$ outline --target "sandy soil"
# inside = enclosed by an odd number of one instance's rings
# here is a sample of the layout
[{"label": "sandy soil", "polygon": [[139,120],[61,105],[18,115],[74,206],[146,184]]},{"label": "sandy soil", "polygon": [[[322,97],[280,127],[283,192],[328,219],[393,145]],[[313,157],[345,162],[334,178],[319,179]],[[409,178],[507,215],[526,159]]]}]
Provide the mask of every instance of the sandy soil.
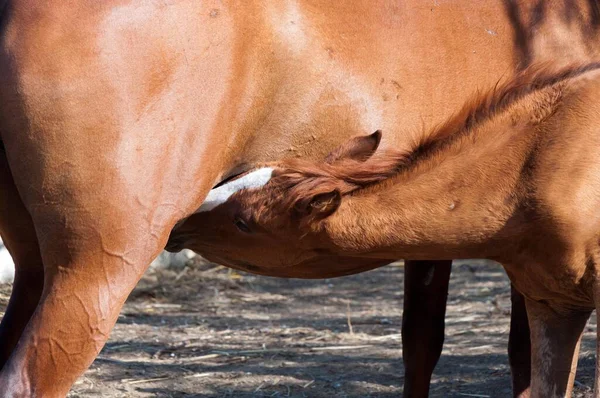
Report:
[{"label": "sandy soil", "polygon": [[[403,378],[400,335],[403,275],[402,264],[397,264],[356,276],[320,281],[287,280],[240,274],[197,260],[193,265],[178,273],[173,271],[153,271],[146,275],[127,303],[109,342],[86,374],[78,381],[69,397],[400,397],[402,392]],[[463,261],[454,267],[447,316],[447,336],[444,351],[433,378],[431,397],[510,397],[510,378],[505,347],[508,335],[509,283],[501,268],[487,262]],[[575,397],[589,396],[593,382],[596,323],[594,316],[586,329],[580,357]],[[10,285],[0,285],[0,311],[4,310],[10,291]]]}]

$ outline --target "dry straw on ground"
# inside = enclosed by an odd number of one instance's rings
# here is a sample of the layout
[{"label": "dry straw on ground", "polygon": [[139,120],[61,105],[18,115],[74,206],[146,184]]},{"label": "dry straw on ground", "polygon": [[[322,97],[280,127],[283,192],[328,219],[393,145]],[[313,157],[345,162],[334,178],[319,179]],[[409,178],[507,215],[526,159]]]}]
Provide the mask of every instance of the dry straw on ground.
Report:
[{"label": "dry straw on ground", "polygon": [[[75,385],[70,397],[328,397],[397,397],[401,395],[403,380],[400,337],[403,276],[402,265],[394,265],[351,277],[318,281],[288,280],[244,275],[198,260],[183,270],[152,270],[143,279],[128,301],[108,344],[88,371]],[[444,353],[433,378],[432,397],[508,397],[510,393],[509,371],[505,349],[508,335],[509,285],[501,267],[489,263],[468,261],[454,267],[447,315],[447,335]],[[593,381],[595,342],[595,317],[585,332],[576,386],[576,398],[590,394]],[[10,291],[10,285],[0,285],[0,311],[4,310]]]}]

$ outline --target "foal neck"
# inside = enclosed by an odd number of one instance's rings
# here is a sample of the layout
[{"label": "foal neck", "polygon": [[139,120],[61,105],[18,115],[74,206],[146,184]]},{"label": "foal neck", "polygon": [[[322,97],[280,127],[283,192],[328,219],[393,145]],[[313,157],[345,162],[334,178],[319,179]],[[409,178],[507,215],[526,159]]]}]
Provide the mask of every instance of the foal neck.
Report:
[{"label": "foal neck", "polygon": [[381,183],[359,190],[345,197],[338,211],[324,222],[324,228],[339,252],[371,257],[425,259],[450,258],[499,258],[506,247],[519,232],[521,225],[512,222],[526,201],[533,184],[530,173],[542,138],[550,125],[567,87],[566,80],[551,81],[551,84],[515,96],[496,111],[485,114],[478,120],[469,115],[463,124],[450,121],[415,149],[407,164],[394,176]]}]

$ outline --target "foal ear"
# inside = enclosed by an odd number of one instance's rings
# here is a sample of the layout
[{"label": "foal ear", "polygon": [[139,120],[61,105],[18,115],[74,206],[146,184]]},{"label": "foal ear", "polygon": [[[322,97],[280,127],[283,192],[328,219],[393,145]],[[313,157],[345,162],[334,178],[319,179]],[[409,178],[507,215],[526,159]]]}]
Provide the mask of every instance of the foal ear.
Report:
[{"label": "foal ear", "polygon": [[382,134],[380,130],[376,130],[372,135],[354,137],[344,144],[334,150],[326,157],[325,162],[330,164],[342,159],[351,159],[361,161],[365,161],[373,155],[377,149],[381,141]]},{"label": "foal ear", "polygon": [[311,216],[320,219],[326,218],[332,214],[337,210],[341,203],[342,196],[339,190],[336,189],[328,192],[317,194],[305,201],[300,202],[296,204],[295,209],[301,216]]}]

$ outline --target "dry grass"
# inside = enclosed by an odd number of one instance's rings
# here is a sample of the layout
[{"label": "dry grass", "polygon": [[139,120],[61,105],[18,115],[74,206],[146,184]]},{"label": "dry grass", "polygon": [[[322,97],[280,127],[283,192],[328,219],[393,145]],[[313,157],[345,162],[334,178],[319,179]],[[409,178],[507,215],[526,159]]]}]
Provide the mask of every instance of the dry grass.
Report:
[{"label": "dry grass", "polygon": [[[199,260],[182,272],[154,271],[145,276],[128,301],[109,342],[87,373],[79,379],[70,397],[399,397],[403,385],[400,336],[403,270],[398,264],[352,277],[319,281],[289,280],[243,275]],[[508,334],[509,284],[500,267],[484,262],[460,262],[453,270],[447,317],[447,337],[443,355],[434,375],[431,397],[506,397],[510,395],[509,371],[505,349]],[[586,330],[581,355],[576,396],[585,396],[593,383],[595,342],[595,317]],[[10,287],[0,286],[0,310],[7,303]]]}]

